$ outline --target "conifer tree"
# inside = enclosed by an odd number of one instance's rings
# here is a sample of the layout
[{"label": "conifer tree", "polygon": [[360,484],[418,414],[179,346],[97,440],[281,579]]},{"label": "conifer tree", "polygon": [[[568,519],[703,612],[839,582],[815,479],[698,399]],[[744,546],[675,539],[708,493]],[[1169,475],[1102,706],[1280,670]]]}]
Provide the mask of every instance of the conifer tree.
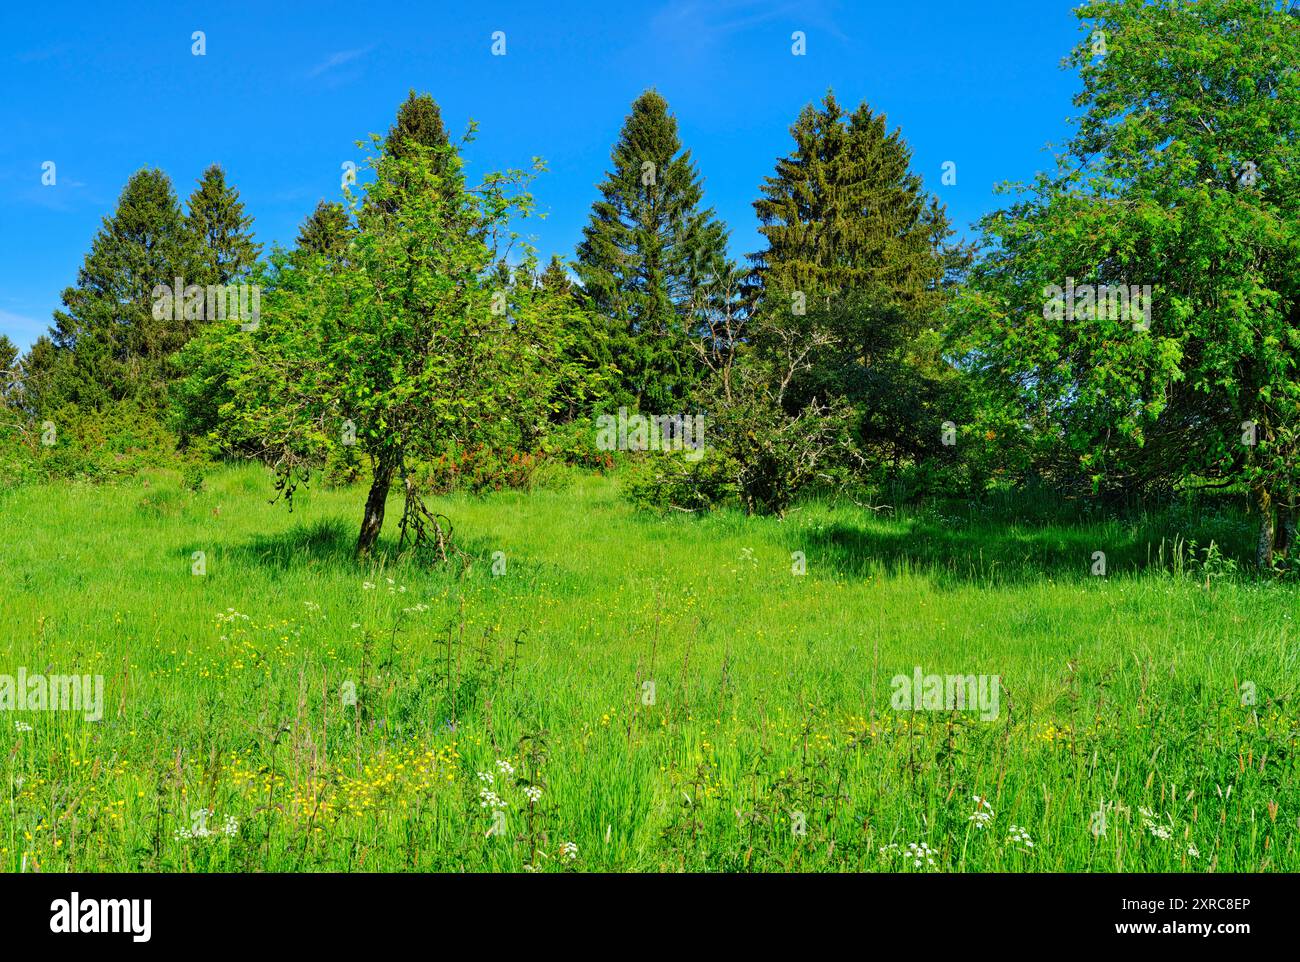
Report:
[{"label": "conifer tree", "polygon": [[22,388],[20,372],[20,352],[16,344],[6,335],[0,333],[0,410],[18,402]]},{"label": "conifer tree", "polygon": [[615,400],[658,412],[677,410],[698,378],[699,366],[690,342],[699,289],[708,279],[708,272],[725,258],[726,230],[710,208],[701,207],[704,187],[688,150],[682,150],[675,120],[662,96],[650,89],[636,99],[612,152],[612,169],[599,187],[601,197],[594,205],[575,264],[589,308],[609,321],[614,360],[623,374]]},{"label": "conifer tree", "polygon": [[888,131],[885,117],[863,104],[847,115],[829,91],[820,106],[807,105],[791,129],[796,150],[779,161],[754,204],[768,248],[751,256],[750,297],[758,306],[749,331],[757,350],[784,357],[793,345],[821,344],[782,396],[790,414],[819,399],[843,397],[855,405],[857,442],[873,463],[893,469],[941,453],[939,424],[957,417],[953,370],[941,357],[938,316],[953,269],[960,271],[967,253],[947,245],[952,232],[943,208],[925,192],[920,178],[910,170],[911,152],[898,130]]},{"label": "conifer tree", "polygon": [[297,239],[297,249],[305,254],[322,255],[330,259],[340,259],[347,248],[349,221],[346,209],[340,203],[321,200],[314,211],[301,225]]},{"label": "conifer tree", "polygon": [[62,293],[63,310],[55,311],[51,342],[69,366],[68,376],[58,378],[58,398],[50,397],[50,403],[68,402],[96,408],[108,401],[135,397],[161,404],[166,359],[185,344],[190,332],[187,322],[167,316],[157,320],[153,317],[154,289],[158,284],[172,284],[175,277],[193,276],[194,245],[169,177],[161,170],[144,168],[131,176],[112,215],[105,217],[73,285]]},{"label": "conifer tree", "polygon": [[227,183],[222,168],[215,164],[208,167],[188,203],[187,226],[192,234],[196,251],[196,276],[185,280],[201,286],[230,284],[246,276],[256,263],[262,247],[253,240],[251,216],[246,215],[237,190]]},{"label": "conifer tree", "polygon": [[[399,160],[410,159],[418,152],[428,152],[434,173],[442,184],[437,188],[448,202],[457,202],[459,188],[456,184],[461,166],[460,159],[451,146],[449,135],[443,122],[439,106],[429,93],[418,94],[412,89],[399,108],[394,122],[384,142],[384,150],[387,155]],[[391,176],[402,176],[399,167],[391,172]],[[387,202],[390,206],[398,204],[395,198]]]},{"label": "conifer tree", "polygon": [[820,107],[807,105],[791,129],[796,151],[777,162],[775,174],[766,178],[755,207],[768,248],[750,256],[754,279],[770,297],[778,292],[784,300],[798,290],[808,299],[864,289],[902,303],[914,303],[939,287],[945,263],[933,240],[937,230],[947,238],[947,215],[925,194],[920,177],[910,171],[911,152],[898,131],[888,132],[884,115],[875,113],[864,103],[847,116],[829,91]]},{"label": "conifer tree", "polygon": [[539,282],[541,286],[549,291],[567,295],[573,292],[574,285],[562,260],[558,254],[553,254],[551,259],[546,268],[540,276]]},{"label": "conifer tree", "polygon": [[[251,216],[246,215],[237,190],[227,183],[222,168],[215,164],[208,167],[190,199],[186,222],[194,249],[193,277],[186,277],[187,283],[206,288],[211,285],[224,286],[250,282],[258,266],[261,246],[253,241]],[[224,372],[214,372],[202,391],[191,391],[186,384],[175,384],[175,375],[193,373],[174,366],[168,370],[172,378],[172,400],[181,417],[177,418],[182,444],[188,445],[195,436],[210,428],[217,420],[220,405],[226,393]],[[248,322],[249,318],[232,314],[227,306],[215,317],[207,316],[205,299],[204,319],[189,322],[187,342],[211,321]],[[240,306],[251,305],[250,300],[241,300]]]},{"label": "conifer tree", "polygon": [[399,107],[396,119],[386,138],[385,151],[388,155],[399,158],[409,157],[414,146],[433,148],[448,145],[449,139],[438,105],[428,93],[418,94],[413,89],[408,92],[408,97]]},{"label": "conifer tree", "polygon": [[54,410],[68,391],[60,385],[60,379],[71,373],[70,352],[60,351],[56,348],[49,334],[40,335],[17,363],[18,377],[11,381],[10,402],[16,402],[30,412],[41,413]]},{"label": "conifer tree", "polygon": [[549,296],[547,303],[560,306],[551,309],[558,315],[563,316],[566,336],[555,363],[572,374],[568,383],[561,385],[564,395],[564,404],[552,415],[558,422],[569,422],[604,405],[617,369],[612,358],[607,325],[604,320],[583,306],[580,290],[571,277],[563,260],[558,254],[553,254],[545,270],[537,276],[536,285],[540,291]]},{"label": "conifer tree", "polygon": [[18,348],[7,335],[0,334],[0,375],[12,369],[17,360],[19,353]]}]

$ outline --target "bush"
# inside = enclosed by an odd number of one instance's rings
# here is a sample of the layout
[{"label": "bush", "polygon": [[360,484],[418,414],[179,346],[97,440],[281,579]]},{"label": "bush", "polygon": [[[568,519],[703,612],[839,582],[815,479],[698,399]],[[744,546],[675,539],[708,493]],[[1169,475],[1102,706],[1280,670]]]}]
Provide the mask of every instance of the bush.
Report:
[{"label": "bush", "polygon": [[445,494],[462,491],[476,494],[507,489],[531,489],[533,476],[541,460],[539,456],[509,449],[497,450],[481,447],[455,448],[431,461],[420,463],[411,469],[415,483],[421,492],[427,494]]},{"label": "bush", "polygon": [[37,466],[34,452],[16,428],[7,425],[0,428],[0,487],[11,488],[38,480]]},{"label": "bush", "polygon": [[736,364],[731,370],[730,389],[724,393],[717,381],[707,384],[697,398],[700,408],[707,412],[704,441],[707,452],[699,462],[652,469],[632,480],[625,492],[640,504],[694,510],[735,497],[747,512],[782,515],[800,494],[821,482],[836,479],[847,464],[860,462],[850,436],[852,410],[841,398],[825,403],[813,397],[795,412],[787,412],[782,405],[783,381],[771,365],[752,358]]},{"label": "bush", "polygon": [[547,457],[575,467],[583,468],[605,473],[613,469],[616,463],[614,453],[599,449],[596,442],[597,432],[591,420],[575,420],[565,424],[552,426],[541,444],[542,451]]},{"label": "bush", "polygon": [[691,452],[684,450],[647,455],[636,460],[623,481],[623,494],[630,502],[641,507],[690,511],[704,511],[734,498],[737,492],[734,480],[735,466],[726,464],[718,450],[707,451],[702,458],[691,460],[685,456]]},{"label": "bush", "polygon": [[177,440],[153,410],[132,401],[113,402],[98,410],[83,410],[69,404],[37,421],[10,410],[0,430],[0,482],[8,484],[59,479],[109,482],[129,477],[146,467],[178,467]]}]

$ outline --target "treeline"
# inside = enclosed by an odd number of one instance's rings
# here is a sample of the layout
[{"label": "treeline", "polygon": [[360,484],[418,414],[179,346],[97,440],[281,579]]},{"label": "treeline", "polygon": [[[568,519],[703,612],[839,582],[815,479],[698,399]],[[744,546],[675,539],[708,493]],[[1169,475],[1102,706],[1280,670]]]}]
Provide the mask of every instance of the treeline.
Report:
[{"label": "treeline", "polygon": [[[172,439],[184,458],[250,457],[274,466],[286,497],[316,468],[370,482],[358,549],[374,545],[393,484],[406,494],[400,538],[446,550],[442,527],[422,501],[446,470],[502,471],[539,453],[601,465],[595,420],[619,412],[703,418],[704,457],[662,437],[657,456],[636,459],[627,488],[639,502],[694,511],[733,500],[751,511],[782,512],[809,486],[835,484],[976,496],[993,485],[1048,488],[1068,497],[1154,496],[1201,486],[1248,490],[1261,514],[1259,561],[1268,566],[1292,546],[1300,434],[1300,213],[1297,209],[1300,14],[1274,0],[1104,0],[1080,9],[1085,35],[1068,59],[1081,78],[1076,129],[1056,164],[983,222],[978,246],[956,243],[946,211],[915,172],[904,137],[866,104],[847,110],[829,93],[795,118],[790,149],[762,184],[754,204],[765,246],[738,264],[728,257],[728,230],[704,200],[704,182],[665,100],[652,89],[632,103],[574,258],[541,261],[522,235],[540,165],[467,181],[461,157],[470,136],[453,143],[432,97],[412,93],[340,202],[322,202],[303,224],[295,246],[262,256],[237,192],[213,166],[182,210],[168,177],[155,169],[134,174],[96,238],[51,330],[23,356],[0,338],[13,445],[38,458],[59,458],[50,428],[127,461]],[[246,299],[211,295],[237,287],[257,292],[252,316]]]}]

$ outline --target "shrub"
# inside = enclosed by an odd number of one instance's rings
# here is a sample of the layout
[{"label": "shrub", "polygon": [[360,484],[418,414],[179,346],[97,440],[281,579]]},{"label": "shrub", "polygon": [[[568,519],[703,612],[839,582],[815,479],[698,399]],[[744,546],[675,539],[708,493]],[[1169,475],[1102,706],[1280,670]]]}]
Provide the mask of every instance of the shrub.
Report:
[{"label": "shrub", "polygon": [[623,493],[628,500],[641,507],[690,511],[703,511],[736,497],[735,466],[726,464],[719,451],[707,451],[702,458],[691,460],[686,457],[689,451],[675,451],[649,455],[637,459],[623,481]]},{"label": "shrub", "polygon": [[509,449],[497,450],[480,446],[471,448],[454,448],[433,460],[416,465],[411,471],[415,483],[423,494],[444,494],[462,491],[476,494],[507,489],[531,489],[533,476],[540,461],[539,456]]},{"label": "shrub", "polygon": [[576,420],[564,424],[552,426],[543,441],[541,447],[542,451],[548,458],[561,461],[565,464],[606,473],[616,465],[615,453],[599,449],[596,440],[597,433],[593,422],[588,420]]},{"label": "shrub", "polygon": [[0,444],[0,480],[7,484],[64,478],[104,483],[132,476],[145,467],[178,466],[176,439],[152,409],[134,402],[120,401],[92,411],[66,405],[36,421],[11,411],[3,426]]},{"label": "shrub", "polygon": [[698,394],[698,406],[706,412],[705,455],[698,462],[652,468],[632,479],[625,492],[637,503],[694,510],[735,497],[748,513],[783,514],[798,495],[820,482],[835,479],[836,470],[859,460],[851,438],[852,410],[841,398],[825,403],[813,397],[793,412],[784,409],[784,386],[790,380],[771,364],[749,357],[733,366],[725,383],[713,380]]}]

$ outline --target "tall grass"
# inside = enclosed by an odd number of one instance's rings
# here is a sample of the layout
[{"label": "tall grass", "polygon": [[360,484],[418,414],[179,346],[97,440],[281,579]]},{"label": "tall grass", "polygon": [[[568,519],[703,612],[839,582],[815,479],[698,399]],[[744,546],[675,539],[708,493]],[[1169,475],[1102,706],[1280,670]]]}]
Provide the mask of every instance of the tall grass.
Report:
[{"label": "tall grass", "polygon": [[[0,671],[103,674],[106,711],[98,723],[71,712],[0,712],[0,755],[4,765],[0,865],[11,871],[579,870],[1296,871],[1300,866],[1295,585],[1253,578],[1230,563],[1249,545],[1249,520],[1223,511],[1088,519],[1037,516],[1023,504],[874,512],[845,500],[807,503],[782,521],[723,512],[700,518],[636,513],[618,497],[616,478],[577,476],[568,488],[437,500],[472,564],[438,570],[388,555],[363,564],[350,557],[362,496],[357,490],[306,490],[288,513],[258,468],[224,469],[197,495],[163,472],[122,487],[53,485],[15,489],[0,496]],[[924,673],[999,676],[1002,694],[996,720],[971,711],[894,711],[890,679]],[[1090,575],[1096,551],[1106,553],[1106,576]],[[194,552],[204,552],[206,574],[192,574]]]}]

